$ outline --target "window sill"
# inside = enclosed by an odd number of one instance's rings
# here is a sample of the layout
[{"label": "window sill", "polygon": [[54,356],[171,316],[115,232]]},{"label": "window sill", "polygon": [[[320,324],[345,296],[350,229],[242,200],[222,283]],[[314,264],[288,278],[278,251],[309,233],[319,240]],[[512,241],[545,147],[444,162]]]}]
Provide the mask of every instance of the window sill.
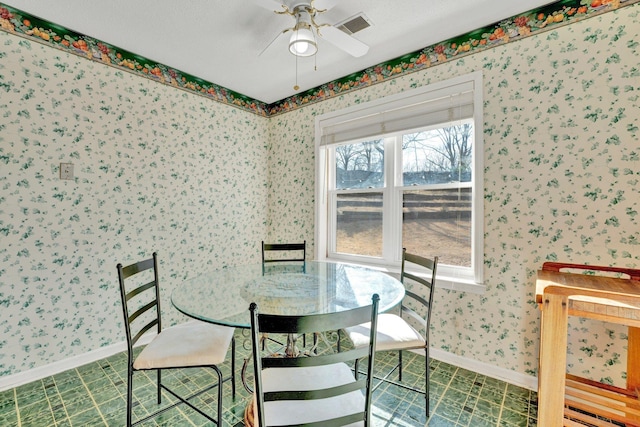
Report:
[{"label": "window sill", "polygon": [[[446,276],[440,274],[436,274],[436,287],[453,291],[464,292],[481,295],[485,293],[486,287],[483,283],[478,283],[470,279]],[[398,277],[400,273],[400,269],[397,267],[389,267],[376,264],[372,264],[357,262],[352,262],[336,259],[325,259],[325,261],[346,263],[384,272]]]}]

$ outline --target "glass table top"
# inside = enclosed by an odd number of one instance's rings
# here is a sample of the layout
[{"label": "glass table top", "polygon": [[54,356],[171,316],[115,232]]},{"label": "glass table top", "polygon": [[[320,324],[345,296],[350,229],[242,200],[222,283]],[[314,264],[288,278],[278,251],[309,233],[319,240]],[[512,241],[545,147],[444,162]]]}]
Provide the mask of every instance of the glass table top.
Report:
[{"label": "glass table top", "polygon": [[204,274],[184,282],[173,291],[171,298],[173,305],[181,312],[191,317],[216,324],[245,328],[250,328],[249,304],[255,301],[261,313],[296,315],[303,315],[338,312],[371,304],[372,294],[377,293],[380,297],[379,311],[384,312],[398,305],[404,296],[404,287],[398,280],[385,273],[362,267],[339,263],[308,261],[303,265],[299,263],[286,263],[268,264],[263,272],[262,264],[246,265],[223,269]]}]

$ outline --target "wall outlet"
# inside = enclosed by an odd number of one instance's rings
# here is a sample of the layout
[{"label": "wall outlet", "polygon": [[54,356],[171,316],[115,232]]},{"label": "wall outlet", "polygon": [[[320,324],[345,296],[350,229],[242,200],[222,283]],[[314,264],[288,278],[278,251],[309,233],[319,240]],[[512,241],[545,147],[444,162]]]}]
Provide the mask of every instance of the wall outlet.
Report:
[{"label": "wall outlet", "polygon": [[60,166],[60,179],[65,180],[73,180],[74,176],[73,171],[74,171],[72,163],[61,163]]}]

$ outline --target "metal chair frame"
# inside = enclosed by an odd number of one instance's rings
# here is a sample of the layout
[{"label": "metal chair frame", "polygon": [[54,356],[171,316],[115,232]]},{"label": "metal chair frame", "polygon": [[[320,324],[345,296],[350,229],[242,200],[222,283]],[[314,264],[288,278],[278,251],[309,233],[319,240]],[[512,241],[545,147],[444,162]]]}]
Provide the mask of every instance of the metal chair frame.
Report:
[{"label": "metal chair frame", "polygon": [[[262,258],[263,274],[266,264],[270,263],[287,262],[306,262],[306,240],[302,243],[266,243],[262,240]],[[298,251],[302,251],[302,257],[274,258],[265,257],[267,252],[296,252]],[[303,272],[304,270],[304,263],[303,265]]]},{"label": "metal chair frame", "polygon": [[[266,268],[268,264],[275,263],[298,262],[302,262],[302,272],[306,273],[306,240],[301,243],[265,243],[263,240],[261,245],[262,263],[262,268],[263,276],[266,272]],[[267,252],[278,252],[282,253],[289,252],[298,252],[302,251],[302,257],[272,258],[268,258],[266,255]],[[284,344],[276,340],[265,335],[263,341],[263,351],[265,348],[265,340],[268,339],[280,345],[284,345]],[[306,347],[306,333],[303,337],[303,346]],[[314,334],[314,345],[317,344],[317,336]]]},{"label": "metal chair frame", "polygon": [[[148,259],[123,267],[121,263],[117,263],[117,267],[122,303],[127,344],[127,426],[132,426],[142,423],[183,403],[217,425],[222,427],[222,386],[224,382],[231,380],[233,397],[235,397],[235,338],[231,343],[232,352],[231,369],[231,375],[225,379],[217,365],[180,366],[158,369],[148,369],[156,371],[157,403],[161,405],[162,393],[163,389],[176,398],[177,402],[161,409],[133,423],[132,422],[133,396],[133,373],[141,370],[134,369],[134,347],[143,335],[155,327],[159,335],[162,329],[157,252],[154,252],[152,258]],[[196,368],[207,367],[213,369],[218,380],[211,385],[184,398],[161,382],[161,370]],[[189,401],[210,390],[218,386],[218,411],[216,420]],[[139,273],[153,269],[154,279],[147,283],[139,285],[128,291],[125,284],[126,280]],[[148,303],[138,308],[132,313],[129,307],[129,301],[133,298],[142,294],[146,295],[153,291],[153,296]],[[156,310],[152,320],[142,326],[136,326],[134,336],[132,330],[132,325],[136,319],[148,313],[152,313]]]},{"label": "metal chair frame", "polygon": [[[388,383],[425,395],[425,414],[428,418],[430,412],[429,403],[429,381],[430,377],[429,334],[430,325],[438,257],[432,259],[409,253],[403,247],[400,280],[404,285],[408,279],[427,288],[428,299],[423,297],[412,291],[405,289],[405,296],[400,307],[400,316],[406,320],[407,316],[417,323],[424,329],[424,337],[425,345],[418,347],[403,347],[399,349],[387,349],[378,351],[398,351],[398,360],[394,367],[382,376],[374,376],[379,381],[374,387],[374,391],[383,383]],[[425,385],[422,389],[402,383],[403,350],[423,349],[425,353]],[[407,271],[406,262],[422,266],[430,271],[429,277],[420,276]],[[422,316],[417,310],[406,305],[406,300],[412,300],[427,311]],[[397,370],[399,380],[395,381],[389,377]],[[356,362],[355,370],[356,378],[360,370]],[[340,332],[338,338],[338,351],[340,351]]]},{"label": "metal chair frame", "polygon": [[[254,414],[259,421],[260,427],[269,427],[265,421],[265,402],[285,400],[289,401],[323,399],[338,396],[358,390],[363,390],[365,403],[363,409],[348,415],[336,417],[327,411],[327,419],[318,422],[302,423],[294,423],[298,427],[337,427],[364,420],[365,427],[371,424],[371,408],[373,385],[373,367],[375,359],[376,328],[379,299],[378,295],[374,293],[371,305],[337,313],[296,316],[260,314],[258,307],[255,303],[250,304],[252,349],[253,354],[255,394],[257,414]],[[272,354],[262,355],[260,351],[261,334],[270,333],[293,335],[323,331],[333,331],[371,321],[372,329],[369,346],[342,352],[328,352],[297,357],[284,357]],[[265,392],[262,377],[263,370],[273,368],[297,368],[314,367],[354,362],[367,356],[370,362],[367,369],[367,375],[365,381],[353,377],[353,382],[326,388],[315,388],[308,390],[290,390]]]}]

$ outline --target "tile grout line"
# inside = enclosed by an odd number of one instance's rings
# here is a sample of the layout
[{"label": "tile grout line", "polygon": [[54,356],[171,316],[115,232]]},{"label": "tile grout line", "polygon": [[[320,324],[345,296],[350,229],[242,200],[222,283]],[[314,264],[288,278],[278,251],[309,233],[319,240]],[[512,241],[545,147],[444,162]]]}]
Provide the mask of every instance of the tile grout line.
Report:
[{"label": "tile grout line", "polygon": [[448,382],[439,399],[436,403],[433,408],[430,408],[430,414],[427,420],[427,425],[431,420],[435,413],[435,410],[440,404],[444,398],[445,395],[450,386],[453,379],[460,368],[456,367]]},{"label": "tile grout line", "polygon": [[17,427],[22,427],[21,419],[20,414],[18,403],[17,392],[17,388],[16,386],[13,390],[15,406],[17,423]]},{"label": "tile grout line", "polygon": [[57,425],[57,421],[56,423],[54,412],[53,414],[53,408],[48,394],[47,393],[47,389],[44,383],[44,379],[40,379],[42,380],[39,380],[41,385],[42,386],[44,391],[44,395],[48,405],[54,425],[58,426]]},{"label": "tile grout line", "polygon": [[[70,422],[68,423],[71,424],[69,412],[67,409],[67,406],[58,386],[58,384],[56,380],[54,375],[53,377],[51,377],[55,387],[63,409],[66,415],[66,419]],[[55,419],[55,413],[54,416],[54,422],[56,422],[56,426],[58,424]]]},{"label": "tile grout line", "polygon": [[[182,404],[178,404],[178,405],[174,407],[183,417],[187,419],[192,426],[196,427],[195,423],[193,421],[184,411],[184,406],[189,406]],[[188,386],[187,386],[183,384],[184,387],[188,389]],[[174,374],[173,378],[175,381],[176,377]],[[198,412],[194,411],[192,411],[196,413]],[[162,389],[161,392],[162,394]]]},{"label": "tile grout line", "polygon": [[[93,395],[86,384],[84,378],[77,368],[75,368],[75,370],[80,379],[81,382],[83,386],[89,395],[97,411],[105,426],[109,426],[101,411]],[[71,422],[71,418],[69,418],[69,423],[72,424]],[[66,412],[66,408],[65,406],[65,410]]]},{"label": "tile grout line", "polygon": [[[47,400],[55,426],[58,426],[59,422],[56,419],[55,415],[51,401],[50,396],[48,395],[46,387],[44,387],[44,383],[43,386],[45,389],[45,396]],[[51,378],[52,387],[55,387],[55,391],[58,396],[59,397],[61,402],[63,401],[62,397],[61,397],[54,379],[52,378],[54,377],[48,377]],[[66,409],[63,404],[63,407],[67,414]],[[67,415],[67,420],[68,418],[68,413]]]},{"label": "tile grout line", "polygon": [[[114,399],[122,398],[126,407],[127,402],[126,391],[123,396],[121,389],[112,376],[108,373],[103,365],[99,363],[99,366],[102,372],[115,392],[116,396],[111,398]],[[117,379],[126,385],[126,382],[122,380],[121,376],[117,369],[113,365],[109,359],[106,359],[101,362],[105,362],[109,367],[114,376],[117,376]],[[102,412],[97,404],[99,413],[102,415]],[[104,424],[108,426],[107,422]]]},{"label": "tile grout line", "polygon": [[498,418],[498,425],[500,425],[500,421],[501,422],[504,409],[504,406],[507,398],[508,384],[506,383],[505,382],[504,387],[503,395],[500,408],[500,412]]}]

